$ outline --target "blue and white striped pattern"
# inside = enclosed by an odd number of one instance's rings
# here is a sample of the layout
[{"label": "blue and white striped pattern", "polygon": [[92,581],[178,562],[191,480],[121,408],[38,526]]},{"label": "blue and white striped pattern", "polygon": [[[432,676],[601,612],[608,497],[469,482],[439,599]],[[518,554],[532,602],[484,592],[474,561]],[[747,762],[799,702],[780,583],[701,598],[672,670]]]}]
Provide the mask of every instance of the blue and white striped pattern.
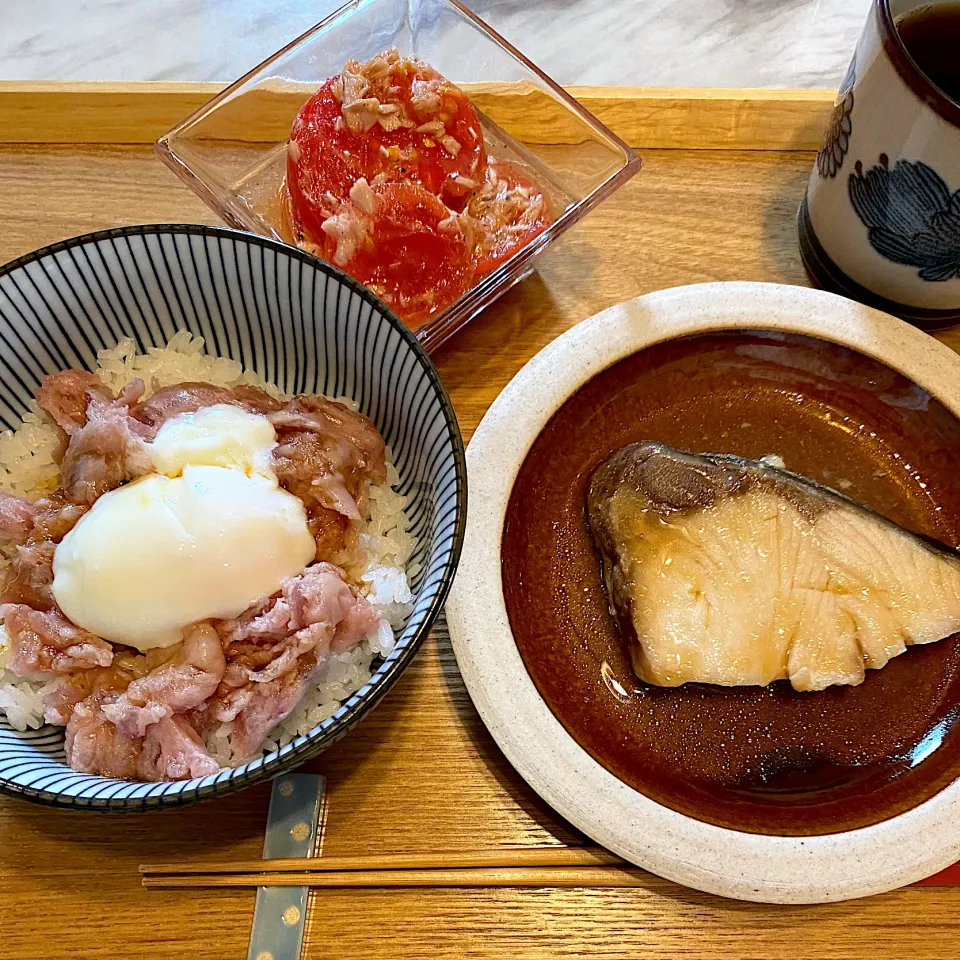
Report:
[{"label": "blue and white striped pattern", "polygon": [[352,397],[384,435],[401,477],[400,493],[413,496],[408,514],[420,547],[414,557],[423,567],[414,584],[415,607],[393,653],[376,670],[372,679],[312,732],[259,761],[200,780],[155,784],[132,783],[76,773],[63,764],[62,729],[50,728],[19,734],[0,719],[0,791],[61,806],[108,810],[140,810],[178,804],[230,792],[292,768],[340,739],[386,693],[412,658],[441,607],[459,557],[466,506],[466,482],[462,443],[452,406],[429,359],[406,328],[366,290],[328,264],[274,241],[227,229],[184,225],[159,225],[105,231],[56,244],[0,268],[0,421],[5,429],[17,426],[44,374],[68,367],[95,368],[97,351],[132,336],[141,350],[161,345],[182,328],[204,338],[209,353],[237,360],[289,393],[307,392]]}]

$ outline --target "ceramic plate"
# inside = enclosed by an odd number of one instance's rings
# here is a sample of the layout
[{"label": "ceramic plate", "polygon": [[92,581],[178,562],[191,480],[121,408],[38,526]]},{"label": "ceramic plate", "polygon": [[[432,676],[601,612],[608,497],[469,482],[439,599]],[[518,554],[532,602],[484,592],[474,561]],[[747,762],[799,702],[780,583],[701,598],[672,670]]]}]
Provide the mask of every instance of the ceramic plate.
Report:
[{"label": "ceramic plate", "polygon": [[[916,700],[913,677],[928,672],[939,699],[924,719],[931,727],[883,768],[851,762],[841,780],[797,787],[799,800],[753,793],[707,810],[694,795],[675,801],[617,769],[617,754],[605,754],[576,710],[565,712],[550,679],[559,662],[532,658],[531,627],[516,616],[522,604],[538,602],[540,560],[514,543],[526,517],[515,501],[536,457],[544,461],[543,440],[570,416],[572,396],[592,407],[577,422],[579,431],[603,430],[604,410],[596,385],[634,369],[656,408],[638,419],[659,424],[665,436],[621,436],[615,441],[683,439],[693,450],[700,426],[711,452],[760,456],[751,446],[789,437],[794,469],[810,475],[822,450],[823,469],[813,478],[860,496],[903,524],[956,543],[960,538],[960,500],[954,492],[953,439],[960,439],[960,357],[932,338],[896,319],[824,292],[771,284],[726,283],[677,288],[639,298],[586,320],[543,350],[517,375],[491,407],[470,443],[467,456],[471,495],[463,557],[447,610],[457,661],[479,713],[513,766],[549,804],[591,838],[641,867],[694,888],[739,899],[784,903],[827,902],[878,893],[923,878],[960,859],[960,782],[955,782],[955,738],[950,731],[956,698],[952,672],[960,647],[955,638],[909,651],[858,686],[829,694],[837,710],[873,716],[881,727],[907,720],[877,695],[896,682],[907,691],[898,701]],[[714,404],[721,422],[733,391],[738,375],[748,387],[770,391],[771,405],[753,400],[753,414],[722,431],[701,410]],[[563,499],[575,481],[563,449],[551,466],[548,455],[525,497]],[[680,354],[696,355],[701,348],[716,351],[693,377],[714,391],[685,406],[675,401],[688,373]],[[791,414],[780,400],[787,396],[821,410],[827,427]],[[822,708],[826,694],[794,694],[789,709]],[[694,713],[686,737],[693,756],[706,728]],[[554,610],[546,610],[538,644],[553,642]],[[578,534],[559,521],[551,551]],[[739,688],[716,689],[719,696],[754,696]],[[714,755],[736,754],[717,739]],[[829,807],[833,825],[818,827]],[[717,373],[733,357],[730,376]]]}]

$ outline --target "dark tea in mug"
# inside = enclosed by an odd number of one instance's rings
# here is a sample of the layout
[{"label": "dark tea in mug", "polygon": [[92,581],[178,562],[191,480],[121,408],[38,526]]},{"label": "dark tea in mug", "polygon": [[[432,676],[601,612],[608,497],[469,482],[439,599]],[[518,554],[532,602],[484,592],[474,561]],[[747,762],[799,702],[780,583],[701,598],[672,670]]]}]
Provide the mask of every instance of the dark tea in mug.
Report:
[{"label": "dark tea in mug", "polygon": [[797,218],[801,256],[810,276],[819,285],[908,320],[928,330],[960,322],[960,0],[873,0],[864,30],[838,94]]},{"label": "dark tea in mug", "polygon": [[948,2],[919,7],[904,14],[895,21],[898,32],[907,50],[923,73],[944,93],[954,100],[960,102],[960,2]]}]

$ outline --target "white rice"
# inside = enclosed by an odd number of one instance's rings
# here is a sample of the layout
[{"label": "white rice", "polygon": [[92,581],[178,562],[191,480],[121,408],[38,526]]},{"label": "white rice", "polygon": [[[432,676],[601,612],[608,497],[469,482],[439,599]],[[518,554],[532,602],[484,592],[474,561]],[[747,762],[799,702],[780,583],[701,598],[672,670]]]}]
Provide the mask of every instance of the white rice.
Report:
[{"label": "white rice", "polygon": [[[387,484],[372,486],[359,537],[363,561],[347,571],[348,578],[364,593],[381,617],[379,628],[354,649],[329,658],[316,685],[263,745],[263,753],[276,750],[334,714],[343,701],[370,679],[373,659],[386,656],[395,648],[395,629],[401,627],[410,611],[413,599],[408,580],[418,574],[410,560],[416,544],[404,512],[407,500],[393,489],[400,481],[387,450]],[[147,395],[162,387],[185,381],[203,381],[226,387],[248,384],[260,387],[276,397],[284,397],[275,385],[266,382],[234,361],[203,354],[203,340],[181,330],[162,348],[153,348],[139,355],[131,338],[98,353],[97,375],[114,391],[138,376],[147,384]],[[59,437],[53,422],[35,404],[16,431],[0,433],[0,490],[35,499],[59,487],[59,470],[53,456]],[[0,711],[15,730],[37,729],[43,725],[43,697],[53,680],[21,679],[3,668],[8,639],[0,623]],[[212,756],[223,766],[234,766],[242,759],[232,755],[228,742],[232,724],[226,723],[208,731],[205,738]],[[0,554],[0,579],[4,574],[9,558]],[[335,398],[356,410],[356,404],[349,398]]]}]

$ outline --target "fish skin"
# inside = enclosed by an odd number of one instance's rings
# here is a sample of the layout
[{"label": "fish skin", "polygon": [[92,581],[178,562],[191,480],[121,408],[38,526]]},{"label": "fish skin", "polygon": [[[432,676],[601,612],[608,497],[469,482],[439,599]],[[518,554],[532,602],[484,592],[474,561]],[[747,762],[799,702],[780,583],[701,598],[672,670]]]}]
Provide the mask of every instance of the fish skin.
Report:
[{"label": "fish skin", "polygon": [[731,455],[685,453],[648,441],[623,447],[595,470],[587,497],[589,526],[602,557],[604,581],[610,606],[640,679],[663,687],[699,682],[727,685],[762,685],[785,678],[798,690],[815,691],[834,684],[861,684],[867,669],[879,669],[912,644],[934,642],[960,630],[960,554],[942,542],[907,531],[851,498],[789,471]]}]

